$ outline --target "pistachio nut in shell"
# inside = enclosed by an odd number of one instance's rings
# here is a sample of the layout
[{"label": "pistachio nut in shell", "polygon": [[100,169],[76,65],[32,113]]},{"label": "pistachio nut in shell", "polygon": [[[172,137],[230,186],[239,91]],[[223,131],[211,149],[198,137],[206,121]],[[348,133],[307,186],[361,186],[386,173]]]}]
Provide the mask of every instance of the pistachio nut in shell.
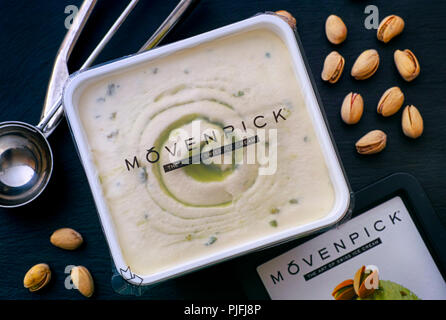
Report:
[{"label": "pistachio nut in shell", "polygon": [[331,43],[335,44],[339,44],[341,43],[346,39],[347,35],[347,28],[345,24],[341,18],[335,15],[330,15],[327,19],[325,25],[325,29],[327,38]]},{"label": "pistachio nut in shell", "polygon": [[368,296],[373,293],[379,282],[378,276],[378,272],[375,270],[370,272],[366,270],[365,266],[361,266],[356,273],[353,280],[353,287],[355,292],[360,298],[364,298]]},{"label": "pistachio nut in shell", "polygon": [[383,41],[381,42],[387,43],[396,36],[400,34],[403,30],[405,26],[405,22],[404,21],[401,17],[394,15],[389,15],[382,20],[378,28],[377,32],[377,36],[378,40]]},{"label": "pistachio nut in shell", "polygon": [[399,87],[395,86],[395,87],[390,88],[384,92],[378,103],[377,108],[377,113],[381,114],[382,116],[387,117],[392,115],[398,112],[402,105],[404,101],[404,95]]},{"label": "pistachio nut in shell", "polygon": [[29,289],[29,291],[33,292],[39,290],[48,284],[51,278],[51,271],[48,265],[44,263],[39,264],[35,265],[31,268],[29,270],[26,274],[23,281],[24,287]]},{"label": "pistachio nut in shell", "polygon": [[402,119],[402,128],[405,135],[409,137],[414,139],[420,137],[424,130],[424,126],[423,119],[420,113],[416,107],[412,105],[404,107],[406,108],[403,110]]},{"label": "pistachio nut in shell", "polygon": [[341,111],[341,116],[343,120],[346,124],[355,124],[359,122],[362,116],[364,104],[362,96],[358,93],[350,92],[344,99],[342,104]]},{"label": "pistachio nut in shell", "polygon": [[399,72],[403,79],[409,82],[415,79],[419,75],[420,71],[420,66],[418,60],[414,54],[408,49],[403,50],[405,51],[397,50],[394,53],[394,61],[397,68]]},{"label": "pistachio nut in shell", "polygon": [[292,29],[295,29],[296,27],[296,19],[287,11],[283,10],[279,10],[279,11],[274,12],[286,21]]},{"label": "pistachio nut in shell", "polygon": [[322,69],[321,77],[324,81],[328,81],[330,83],[336,83],[339,79],[342,74],[344,67],[345,63],[345,59],[337,52],[336,51],[332,51],[326,58],[324,62],[323,71]]},{"label": "pistachio nut in shell", "polygon": [[361,266],[363,267],[359,268],[355,274],[353,281],[354,290],[358,295],[360,285],[363,280],[365,271],[365,266]]},{"label": "pistachio nut in shell", "polygon": [[377,71],[380,61],[379,55],[377,51],[373,49],[368,49],[361,53],[356,60],[352,68],[351,74],[355,79],[360,80],[364,80],[369,78]]},{"label": "pistachio nut in shell", "polygon": [[335,287],[332,293],[332,297],[333,296],[335,300],[352,300],[356,295],[353,285],[354,281],[351,279],[349,279],[342,282]]},{"label": "pistachio nut in shell", "polygon": [[77,266],[72,268],[71,273],[71,277],[73,284],[74,285],[76,289],[78,289],[81,294],[88,298],[92,296],[94,292],[94,284],[93,279],[88,269],[83,266]]},{"label": "pistachio nut in shell", "polygon": [[69,228],[62,228],[57,230],[52,234],[50,238],[50,242],[55,246],[67,250],[75,250],[83,243],[83,239],[80,233],[79,233],[73,229]]},{"label": "pistachio nut in shell", "polygon": [[385,148],[387,140],[387,135],[383,131],[379,130],[373,130],[368,133],[356,142],[356,149],[358,153],[366,155],[371,154],[379,153]]}]

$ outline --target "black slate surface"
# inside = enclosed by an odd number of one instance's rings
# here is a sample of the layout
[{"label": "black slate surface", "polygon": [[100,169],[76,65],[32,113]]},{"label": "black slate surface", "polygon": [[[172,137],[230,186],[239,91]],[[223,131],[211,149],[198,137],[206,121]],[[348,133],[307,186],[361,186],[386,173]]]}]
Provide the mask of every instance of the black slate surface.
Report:
[{"label": "black slate surface", "polygon": [[[445,1],[369,1],[259,0],[202,0],[187,20],[169,34],[163,43],[171,42],[201,33],[251,16],[258,12],[286,9],[296,17],[300,36],[351,185],[354,191],[394,172],[405,171],[417,177],[427,193],[442,223],[446,225],[446,103],[445,99],[446,63],[446,34],[444,25]],[[64,289],[65,266],[81,264],[87,266],[95,277],[96,293],[93,299],[122,299],[111,288],[111,260],[87,182],[76,153],[65,120],[50,138],[55,160],[55,169],[48,188],[39,199],[26,207],[10,210],[0,209],[0,269],[4,275],[0,279],[0,299],[83,299],[76,291]],[[67,16],[63,11],[68,4],[81,5],[79,0],[47,0],[33,1],[17,0],[0,3],[0,121],[19,120],[36,124],[39,118],[54,57],[66,31],[64,21]],[[160,285],[149,292],[148,298],[164,299],[169,298],[243,298],[244,293],[233,272],[234,260]],[[142,0],[125,24],[96,62],[104,62],[136,51],[164,19],[177,2],[172,0]],[[387,120],[378,116],[375,111],[377,102],[384,91],[394,85],[400,86],[406,96],[406,103],[418,106],[425,120],[425,132],[420,139],[413,141],[405,137],[400,128],[401,112]],[[70,65],[72,71],[76,70],[126,5],[127,1],[100,0],[74,52]],[[365,7],[370,4],[377,5],[381,18],[389,14],[398,14],[406,20],[404,33],[386,45],[376,40],[376,31],[364,28]],[[348,76],[354,60],[364,49],[377,48],[381,57],[381,64],[377,72],[371,79],[359,82]],[[48,288],[41,293],[31,294],[22,286],[23,276],[29,267],[38,262],[50,263],[53,273],[53,280]],[[388,148],[377,156],[363,157],[356,154],[353,143],[362,135],[376,127],[388,133]],[[350,91],[361,92],[366,103],[362,122],[349,128],[340,121],[339,110],[343,97]],[[404,82],[393,65],[393,50],[410,48],[417,56],[421,65],[421,75],[411,83]],[[86,243],[80,250],[73,252],[63,251],[50,245],[49,237],[53,230],[65,226],[75,228],[84,235]],[[340,82],[330,86],[319,79],[324,57],[334,48],[346,58],[346,67]],[[347,41],[339,46],[333,46],[326,39],[324,33],[324,21],[331,12],[341,16],[349,29]]]}]

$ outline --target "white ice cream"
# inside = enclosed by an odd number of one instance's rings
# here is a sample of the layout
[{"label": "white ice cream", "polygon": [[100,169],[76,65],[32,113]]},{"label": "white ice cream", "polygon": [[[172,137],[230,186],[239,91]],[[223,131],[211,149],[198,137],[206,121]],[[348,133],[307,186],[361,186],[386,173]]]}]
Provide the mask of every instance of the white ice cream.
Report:
[{"label": "white ice cream", "polygon": [[[255,30],[188,49],[150,62],[90,84],[80,97],[79,111],[101,182],[108,207],[113,219],[125,260],[134,273],[147,276],[263,237],[325,217],[334,205],[334,192],[318,139],[315,134],[303,97],[300,85],[293,71],[291,57],[283,41],[271,31]],[[265,125],[266,135],[254,148],[264,147],[277,157],[277,167],[273,175],[261,175],[259,170],[272,164],[210,164],[196,164],[164,173],[163,165],[173,160],[166,148],[172,151],[178,129],[192,133],[193,123],[199,123],[201,141],[193,140],[194,154],[204,145],[203,132],[215,132],[218,139],[224,138],[223,127],[231,126],[242,131],[244,127],[254,130],[254,118],[259,126]],[[160,154],[160,160],[153,164],[146,161],[147,150],[153,147]],[[269,139],[269,129],[277,129],[277,150]],[[124,159],[131,162],[136,155],[140,167],[128,170]],[[179,139],[176,143],[187,145]]]}]

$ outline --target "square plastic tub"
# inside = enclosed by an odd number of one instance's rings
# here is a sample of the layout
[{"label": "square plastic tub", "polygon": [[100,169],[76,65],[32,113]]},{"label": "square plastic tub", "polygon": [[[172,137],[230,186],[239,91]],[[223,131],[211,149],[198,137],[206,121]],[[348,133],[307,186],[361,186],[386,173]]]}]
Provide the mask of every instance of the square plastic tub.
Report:
[{"label": "square plastic tub", "polygon": [[[300,237],[319,230],[325,229],[338,223],[349,211],[351,203],[351,192],[325,119],[317,94],[306,66],[305,60],[294,33],[287,23],[276,16],[269,14],[263,14],[199,35],[152,50],[148,52],[126,57],[101,66],[78,73],[72,76],[65,89],[63,99],[65,111],[72,134],[93,195],[103,229],[116,267],[126,281],[135,285],[150,285],[238,256]],[[282,40],[289,51],[293,63],[291,67],[301,86],[307,110],[321,148],[334,192],[334,204],[331,210],[325,217],[305,224],[279,231],[271,235],[261,237],[212,254],[170,267],[160,272],[152,274],[134,274],[126,263],[119,241],[113,219],[109,211],[90,146],[78,109],[80,96],[88,86],[110,75],[119,73],[145,63],[218,39],[257,29],[267,29],[274,33]]]}]

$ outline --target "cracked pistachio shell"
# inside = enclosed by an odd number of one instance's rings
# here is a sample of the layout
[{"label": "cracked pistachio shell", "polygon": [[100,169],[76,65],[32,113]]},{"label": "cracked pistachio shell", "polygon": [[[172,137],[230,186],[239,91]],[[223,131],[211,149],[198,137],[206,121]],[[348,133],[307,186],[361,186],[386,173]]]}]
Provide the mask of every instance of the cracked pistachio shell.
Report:
[{"label": "cracked pistachio shell", "polygon": [[324,81],[328,81],[330,83],[336,83],[339,79],[342,74],[344,67],[345,63],[345,59],[336,51],[332,51],[326,58],[324,62],[324,64],[321,76]]},{"label": "cracked pistachio shell", "polygon": [[377,51],[373,49],[369,49],[361,53],[356,60],[351,70],[351,74],[355,79],[360,80],[364,80],[369,78],[377,71],[380,61],[379,55]]},{"label": "cracked pistachio shell", "polygon": [[335,299],[336,300],[352,300],[356,295],[353,285],[354,281],[351,279],[349,279],[342,282],[336,286],[332,293],[332,295]]},{"label": "cracked pistachio shell", "polygon": [[363,108],[364,104],[362,96],[360,94],[351,92],[344,98],[341,109],[341,116],[343,120],[347,124],[355,124],[359,122],[362,116],[363,112]]},{"label": "cracked pistachio shell", "polygon": [[424,128],[423,119],[420,113],[416,107],[412,105],[404,107],[406,108],[403,110],[402,119],[402,128],[405,135],[409,137],[414,139],[419,137],[422,135]]},{"label": "cracked pistachio shell", "polygon": [[378,113],[385,117],[387,117],[392,115],[399,111],[404,101],[404,95],[400,88],[395,86],[395,87],[390,88],[384,92],[381,98],[378,103],[377,110]]},{"label": "cracked pistachio shell", "polygon": [[296,19],[288,12],[284,10],[280,10],[275,12],[277,15],[281,16],[281,18],[287,22],[292,29],[295,29],[296,27]]},{"label": "cracked pistachio shell", "polygon": [[408,49],[403,50],[405,51],[397,50],[394,53],[394,61],[397,68],[399,72],[403,79],[409,82],[415,79],[419,75],[420,71],[420,66],[418,61],[415,55]]},{"label": "cracked pistachio shell", "polygon": [[330,15],[327,19],[326,21],[325,28],[327,38],[331,43],[335,44],[339,44],[343,42],[346,38],[347,36],[347,28],[342,19],[339,17],[335,15]]},{"label": "cracked pistachio shell", "polygon": [[390,15],[383,19],[380,24],[377,31],[377,36],[378,40],[383,41],[381,42],[387,43],[393,38],[398,35],[402,32],[405,26],[405,22],[404,21],[401,17],[394,15]]},{"label": "cracked pistachio shell", "polygon": [[[361,266],[363,267],[359,268],[354,277],[353,282],[353,287],[355,292],[358,296],[360,298],[364,298],[368,296],[373,293],[375,289],[374,290],[373,284],[376,280],[379,284],[379,280],[378,273],[376,270],[371,272],[366,273],[366,269],[365,266]],[[373,286],[368,288],[367,289],[366,283],[368,283]]]},{"label": "cracked pistachio shell", "polygon": [[72,268],[71,273],[71,278],[74,285],[77,290],[83,295],[88,298],[92,296],[94,292],[94,284],[93,279],[88,269],[83,266],[77,266]]},{"label": "cracked pistachio shell", "polygon": [[387,140],[387,135],[383,131],[379,130],[373,130],[368,133],[356,142],[356,149],[359,154],[363,154],[365,155],[379,153],[385,148]]},{"label": "cracked pistachio shell", "polygon": [[51,271],[48,265],[44,263],[39,264],[35,265],[31,268],[29,270],[26,274],[23,281],[24,287],[29,289],[29,291],[34,292],[39,290],[48,284],[51,278]]}]

